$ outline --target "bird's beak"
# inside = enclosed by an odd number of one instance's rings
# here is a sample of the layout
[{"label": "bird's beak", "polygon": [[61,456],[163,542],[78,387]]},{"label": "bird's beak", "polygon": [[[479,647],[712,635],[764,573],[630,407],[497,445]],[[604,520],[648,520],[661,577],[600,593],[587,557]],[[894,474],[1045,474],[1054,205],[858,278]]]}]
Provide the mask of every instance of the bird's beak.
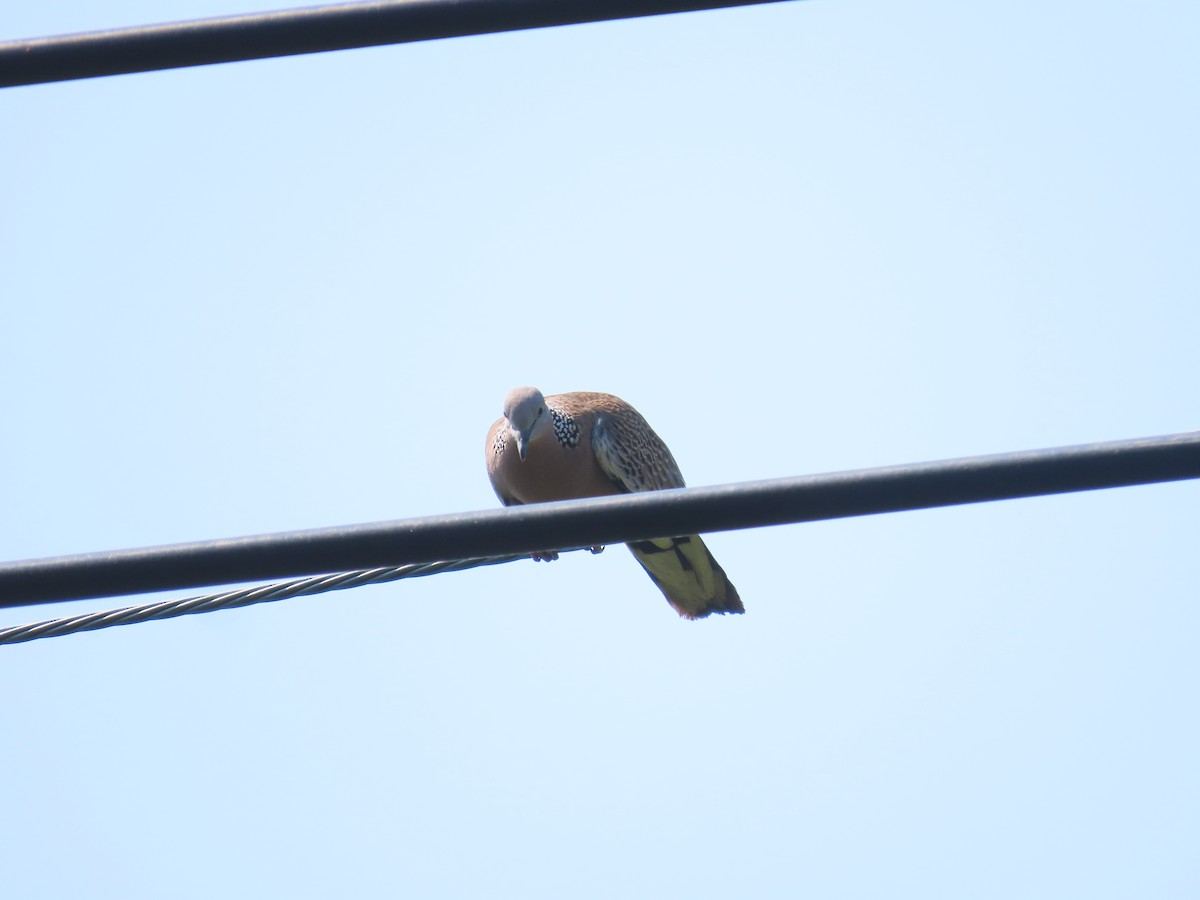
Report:
[{"label": "bird's beak", "polygon": [[514,430],[513,433],[517,447],[518,456],[521,461],[525,461],[527,454],[529,437],[528,433],[518,430]]}]

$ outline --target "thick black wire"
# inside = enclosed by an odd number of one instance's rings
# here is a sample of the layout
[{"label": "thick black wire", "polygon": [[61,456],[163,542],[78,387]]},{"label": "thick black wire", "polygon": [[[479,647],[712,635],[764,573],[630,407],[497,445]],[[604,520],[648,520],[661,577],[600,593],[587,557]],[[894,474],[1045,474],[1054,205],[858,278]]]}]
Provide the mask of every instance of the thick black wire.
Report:
[{"label": "thick black wire", "polygon": [[782,0],[384,0],[293,9],[0,43],[0,87],[5,87],[399,43],[776,2]]},{"label": "thick black wire", "polygon": [[1200,478],[1200,431],[1182,434],[710,487],[661,491],[595,499],[558,502],[405,520],[0,564],[0,607],[268,580],[298,576],[628,542],[666,536],[710,532],[1194,478]]}]

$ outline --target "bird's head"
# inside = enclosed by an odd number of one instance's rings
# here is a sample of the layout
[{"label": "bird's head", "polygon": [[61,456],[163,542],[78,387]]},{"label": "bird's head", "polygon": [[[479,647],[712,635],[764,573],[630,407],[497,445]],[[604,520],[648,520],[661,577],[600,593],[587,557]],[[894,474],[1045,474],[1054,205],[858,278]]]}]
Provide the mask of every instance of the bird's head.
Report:
[{"label": "bird's head", "polygon": [[529,443],[539,422],[545,419],[546,409],[544,396],[537,388],[525,386],[512,389],[505,399],[504,414],[516,444],[519,457],[523,462],[526,458]]}]

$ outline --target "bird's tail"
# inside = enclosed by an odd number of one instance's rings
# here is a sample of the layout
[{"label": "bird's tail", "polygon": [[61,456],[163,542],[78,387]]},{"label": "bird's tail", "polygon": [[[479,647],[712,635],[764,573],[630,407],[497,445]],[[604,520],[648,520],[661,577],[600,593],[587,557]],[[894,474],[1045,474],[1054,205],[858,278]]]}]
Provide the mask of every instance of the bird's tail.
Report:
[{"label": "bird's tail", "polygon": [[698,535],[640,541],[627,544],[630,550],[678,613],[688,619],[702,618],[714,613],[744,613],[744,608],[737,591]]}]

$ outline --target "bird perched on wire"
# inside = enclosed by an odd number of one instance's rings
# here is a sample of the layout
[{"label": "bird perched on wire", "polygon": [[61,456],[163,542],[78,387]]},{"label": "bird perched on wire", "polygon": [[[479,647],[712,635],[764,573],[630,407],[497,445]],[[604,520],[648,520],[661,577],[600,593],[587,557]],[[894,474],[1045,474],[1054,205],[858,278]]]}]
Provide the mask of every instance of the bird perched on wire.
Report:
[{"label": "bird perched on wire", "polygon": [[[504,398],[504,415],[489,428],[485,448],[488,474],[495,492],[505,506],[684,487],[684,480],[668,447],[634,408],[617,397],[606,393],[575,392],[546,396],[534,387],[517,387]],[[697,534],[632,542],[627,546],[680,616],[695,620],[716,613],[744,613],[738,593]],[[557,553],[537,553],[535,559],[554,559]]]}]

